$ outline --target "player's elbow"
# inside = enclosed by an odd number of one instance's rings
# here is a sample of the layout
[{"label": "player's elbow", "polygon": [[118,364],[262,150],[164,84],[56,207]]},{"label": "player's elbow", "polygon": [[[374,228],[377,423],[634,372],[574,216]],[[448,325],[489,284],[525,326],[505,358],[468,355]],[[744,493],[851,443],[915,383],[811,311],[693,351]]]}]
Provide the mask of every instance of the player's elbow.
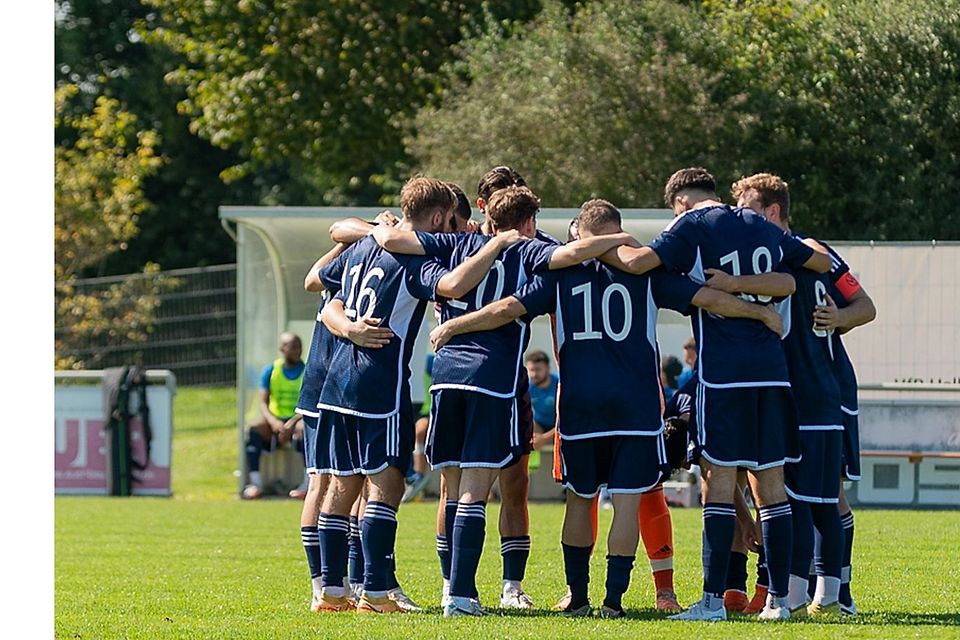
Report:
[{"label": "player's elbow", "polygon": [[796,282],[794,277],[789,274],[782,274],[782,288],[780,292],[773,295],[785,297],[793,294],[796,290]]}]

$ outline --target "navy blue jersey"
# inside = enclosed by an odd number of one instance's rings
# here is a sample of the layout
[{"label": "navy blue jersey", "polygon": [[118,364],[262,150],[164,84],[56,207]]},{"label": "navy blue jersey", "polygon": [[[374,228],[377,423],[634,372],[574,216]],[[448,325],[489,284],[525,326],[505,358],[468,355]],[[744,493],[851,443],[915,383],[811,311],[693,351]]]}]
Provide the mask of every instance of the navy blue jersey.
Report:
[{"label": "navy blue jersey", "polygon": [[800,430],[842,430],[842,422],[840,411],[840,391],[834,371],[831,337],[833,332],[814,328],[814,313],[816,306],[825,304],[829,286],[832,281],[830,274],[818,274],[809,270],[800,268],[793,271],[796,284],[795,292],[778,305],[784,324],[783,348],[787,359],[793,393],[797,404]]},{"label": "navy blue jersey", "polygon": [[[722,205],[705,207],[689,211],[675,219],[650,245],[668,270],[686,274],[697,283],[704,283],[704,271],[709,268],[720,269],[731,275],[756,275],[782,269],[781,265],[800,268],[812,255],[813,251],[753,210]],[[788,370],[779,338],[759,320],[740,318],[726,318],[697,309],[692,318],[693,331],[697,341],[700,382],[709,387],[789,386]],[[770,303],[769,297],[744,295],[751,302]]]},{"label": "navy blue jersey", "polygon": [[383,418],[391,416],[401,408],[401,403],[408,402],[409,361],[423,317],[427,300],[433,299],[436,285],[445,272],[438,262],[424,257],[396,255],[383,250],[370,235],[360,240],[325,269],[342,271],[341,289],[335,298],[343,303],[347,317],[353,320],[371,318],[381,318],[381,326],[389,327],[395,335],[387,345],[379,349],[362,348],[347,340],[338,339],[321,392],[318,408],[369,418]]},{"label": "navy blue jersey", "polygon": [[631,275],[596,261],[537,277],[516,295],[531,316],[555,312],[560,378],[558,429],[562,438],[569,440],[618,435],[653,435],[662,431],[663,402],[660,380],[660,365],[656,334],[657,309],[665,307],[686,313],[700,285],[683,276],[669,274],[660,269],[648,275]]},{"label": "navy blue jersey", "polygon": [[317,310],[316,319],[297,406],[296,413],[318,417],[317,406],[321,387],[326,377],[328,365],[336,344],[336,337],[331,334],[322,321],[322,312],[326,302],[340,290],[342,275],[338,269],[343,267],[341,261],[329,271],[320,270],[319,274],[325,289],[321,295],[321,299]]},{"label": "navy blue jersey", "polygon": [[[431,390],[451,388],[475,391],[498,397],[514,397],[519,374],[523,369],[521,359],[529,340],[529,319],[519,319],[495,330],[463,334],[454,337],[437,352],[433,369]],[[481,283],[458,300],[445,300],[441,307],[441,322],[472,312],[495,300],[514,294],[536,273],[548,270],[550,259],[557,246],[532,239],[519,242],[502,251]],[[437,257],[446,269],[453,269],[479,251],[492,238],[478,234],[437,234],[417,233],[427,255]]]},{"label": "navy blue jersey", "polygon": [[[835,375],[840,388],[842,408],[846,413],[854,413],[858,411],[857,385],[856,374],[852,363],[844,347],[840,333],[835,331],[831,336],[833,351],[833,361]],[[836,283],[850,272],[850,268],[841,256],[831,247],[821,242],[831,255],[832,267],[830,273],[831,281],[827,291],[840,309],[850,305],[845,296],[839,290]]]},{"label": "navy blue jersey", "polygon": [[695,370],[693,375],[687,379],[677,390],[666,404],[664,412],[664,418],[676,418],[686,414],[692,415],[694,410],[694,403],[697,391],[698,377]]}]

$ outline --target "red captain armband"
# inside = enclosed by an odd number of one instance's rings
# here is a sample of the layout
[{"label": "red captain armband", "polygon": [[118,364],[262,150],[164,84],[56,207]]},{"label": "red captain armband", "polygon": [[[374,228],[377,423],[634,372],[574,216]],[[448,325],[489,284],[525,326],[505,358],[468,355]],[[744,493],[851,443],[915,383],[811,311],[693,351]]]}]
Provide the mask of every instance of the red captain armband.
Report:
[{"label": "red captain armband", "polygon": [[835,285],[841,294],[848,300],[856,293],[861,290],[861,286],[857,279],[850,272],[846,272],[835,284]]}]

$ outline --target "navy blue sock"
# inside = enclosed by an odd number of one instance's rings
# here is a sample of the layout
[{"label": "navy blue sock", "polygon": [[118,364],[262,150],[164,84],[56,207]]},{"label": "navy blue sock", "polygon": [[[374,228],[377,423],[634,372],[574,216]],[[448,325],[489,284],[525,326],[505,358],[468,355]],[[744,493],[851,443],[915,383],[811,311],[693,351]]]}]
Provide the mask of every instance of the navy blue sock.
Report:
[{"label": "navy blue sock", "polygon": [[318,526],[301,526],[301,539],[306,555],[311,578],[316,578],[321,576],[322,569],[321,557]]},{"label": "navy blue sock", "polygon": [[451,569],[451,556],[447,536],[444,534],[438,534],[436,537],[436,547],[441,569],[441,574],[444,579],[449,581]]},{"label": "navy blue sock", "polygon": [[485,534],[485,501],[470,503],[458,503],[453,529],[453,536],[450,596],[477,598],[476,575],[482,551]]},{"label": "navy blue sock", "polygon": [[388,591],[399,588],[399,583],[396,576],[396,554],[394,548],[394,552],[391,556],[387,572],[386,582]]},{"label": "navy blue sock", "polygon": [[352,584],[363,584],[364,557],[361,539],[361,520],[351,515],[350,520],[349,543],[349,582]]},{"label": "navy blue sock", "polygon": [[630,576],[636,556],[617,556],[607,555],[606,593],[603,604],[608,607],[615,610],[622,610],[622,596],[629,586]]},{"label": "navy blue sock", "polygon": [[769,576],[766,563],[766,558],[764,549],[762,545],[758,553],[757,566],[757,577],[756,584],[757,586],[768,587],[769,583]]},{"label": "navy blue sock", "polygon": [[505,537],[501,537],[501,553],[503,560],[503,580],[507,580],[520,582],[524,579],[526,566],[530,552],[530,537],[528,536]]},{"label": "navy blue sock", "polygon": [[722,599],[725,590],[730,554],[730,549],[733,544],[736,514],[733,504],[710,502],[703,505],[702,559],[704,576],[703,589],[705,594]]},{"label": "navy blue sock", "polygon": [[816,550],[816,562],[818,569],[817,573],[826,576],[840,579],[843,558],[844,534],[839,513],[835,505],[829,504],[814,504],[812,508],[813,521],[818,534],[819,545]]},{"label": "navy blue sock", "polygon": [[260,458],[265,445],[264,441],[260,433],[254,429],[248,430],[248,437],[245,446],[245,452],[247,463],[248,471],[252,472],[259,471]]},{"label": "navy blue sock", "polygon": [[361,525],[361,540],[364,556],[364,591],[376,594],[388,591],[390,565],[394,551],[397,527],[396,509],[388,504],[381,502],[367,502]]},{"label": "navy blue sock", "polygon": [[746,594],[747,584],[747,565],[748,559],[746,554],[738,552],[731,552],[727,574],[726,589],[740,591]]},{"label": "navy blue sock", "polygon": [[790,504],[794,529],[793,534],[793,547],[790,568],[790,574],[798,577],[807,578],[814,551],[814,531],[812,515],[809,503],[790,498]]},{"label": "navy blue sock", "polygon": [[571,609],[576,609],[588,604],[589,564],[593,546],[579,547],[562,543],[566,580],[571,592]]},{"label": "navy blue sock", "polygon": [[347,517],[321,513],[318,520],[319,539],[321,552],[322,576],[322,586],[327,587],[342,588],[347,568],[347,540],[349,529],[349,521]]},{"label": "navy blue sock", "polygon": [[791,559],[792,555],[794,528],[790,502],[782,502],[759,508],[764,549],[768,575],[769,593],[775,597],[786,597],[788,591]]},{"label": "navy blue sock", "polygon": [[852,512],[848,512],[841,516],[841,523],[843,528],[844,538],[844,544],[842,557],[841,578],[841,583],[839,599],[840,603],[845,606],[849,606],[853,604],[850,588],[850,584],[852,572],[852,551],[854,536],[854,516]]}]

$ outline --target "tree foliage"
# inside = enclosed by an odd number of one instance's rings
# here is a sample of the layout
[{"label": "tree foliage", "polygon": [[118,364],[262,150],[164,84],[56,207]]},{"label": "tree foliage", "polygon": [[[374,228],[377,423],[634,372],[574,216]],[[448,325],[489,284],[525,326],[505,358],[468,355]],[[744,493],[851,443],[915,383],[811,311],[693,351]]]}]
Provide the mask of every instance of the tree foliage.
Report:
[{"label": "tree foliage", "polygon": [[[67,84],[55,92],[55,124],[69,142],[55,148],[55,289],[59,330],[54,341],[58,368],[77,367],[82,364],[64,354],[79,343],[107,335],[114,335],[128,341],[145,341],[153,311],[159,303],[159,282],[145,288],[134,282],[114,284],[101,295],[80,294],[75,289],[76,275],[108,254],[121,250],[138,233],[138,218],[149,206],[143,195],[143,181],[160,167],[163,159],[154,153],[159,140],[153,130],[138,130],[136,117],[121,109],[118,101],[102,96],[95,100],[92,112],[79,115],[69,109],[70,99],[79,93],[76,86]],[[147,271],[156,271],[156,265],[147,265]]]},{"label": "tree foliage", "polygon": [[483,3],[434,0],[371,3],[364,0],[320,1],[266,0],[214,3],[203,0],[148,1],[161,16],[156,26],[144,32],[151,43],[162,43],[186,59],[167,79],[187,92],[179,107],[190,116],[192,130],[221,148],[238,150],[244,160],[222,173],[229,180],[279,165],[304,178],[329,203],[373,201],[385,192],[395,192],[395,178],[407,162],[403,141],[410,117],[439,91],[438,69],[454,55],[450,47],[467,34],[475,33],[485,10],[500,18],[527,18],[539,9],[539,2],[493,0]]},{"label": "tree foliage", "polygon": [[592,196],[603,196],[622,206],[662,207],[662,185],[675,168],[699,164],[710,168],[723,185],[755,171],[773,171],[790,182],[797,224],[807,232],[830,238],[872,239],[959,238],[960,211],[944,211],[940,204],[952,196],[960,176],[960,2],[878,0],[870,2],[768,0],[685,2],[663,0],[639,3],[591,2],[572,17],[557,4],[549,4],[534,23],[507,33],[493,31],[463,43],[462,62],[446,67],[448,87],[438,105],[420,110],[407,147],[422,169],[472,186],[480,174],[495,163],[516,165],[548,205],[573,206]]}]

